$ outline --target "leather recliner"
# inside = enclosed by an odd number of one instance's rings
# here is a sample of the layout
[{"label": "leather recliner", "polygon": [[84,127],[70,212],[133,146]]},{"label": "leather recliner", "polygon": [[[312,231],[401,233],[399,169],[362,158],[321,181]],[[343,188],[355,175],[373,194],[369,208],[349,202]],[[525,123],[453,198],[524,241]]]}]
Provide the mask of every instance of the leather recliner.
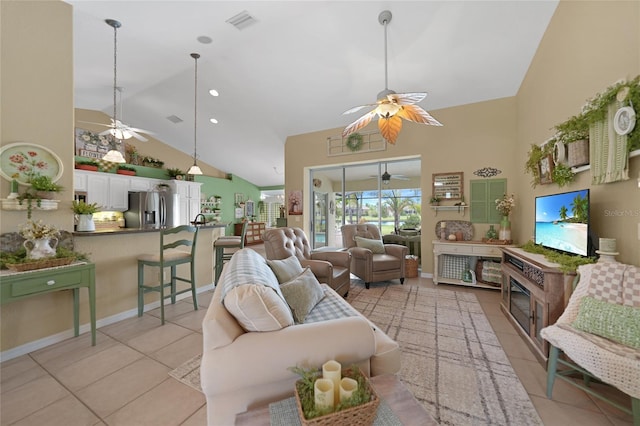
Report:
[{"label": "leather recliner", "polygon": [[356,235],[363,238],[378,240],[382,241],[378,227],[371,224],[353,224],[351,225],[343,225],[341,229],[342,233],[343,245],[352,255],[351,271],[355,275],[365,281],[365,286],[368,290],[371,282],[376,282],[394,279],[399,279],[401,284],[404,284],[405,274],[405,258],[408,253],[408,247],[402,245],[392,244],[384,244],[385,254],[374,254],[370,249],[362,247],[358,247],[355,240]]},{"label": "leather recliner", "polygon": [[350,288],[350,277],[351,255],[348,251],[329,251],[313,252],[306,235],[302,229],[294,227],[269,228],[262,234],[267,260],[280,260],[295,256],[299,259],[302,266],[309,267],[320,283],[325,283],[345,298]]}]

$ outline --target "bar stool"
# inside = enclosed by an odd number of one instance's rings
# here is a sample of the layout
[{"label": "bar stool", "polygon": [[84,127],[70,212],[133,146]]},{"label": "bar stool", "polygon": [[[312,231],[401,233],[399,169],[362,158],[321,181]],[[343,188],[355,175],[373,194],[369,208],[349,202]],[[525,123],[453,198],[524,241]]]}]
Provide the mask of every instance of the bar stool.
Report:
[{"label": "bar stool", "polygon": [[215,272],[215,280],[214,285],[216,285],[222,272],[224,262],[229,261],[236,250],[231,251],[227,251],[227,249],[243,249],[245,244],[245,239],[248,222],[244,221],[240,236],[221,236],[213,243],[215,256],[214,264]]},{"label": "bar stool", "polygon": [[[198,310],[196,293],[195,270],[195,253],[198,230],[195,226],[182,225],[160,231],[160,250],[158,254],[143,254],[138,257],[138,317],[142,317],[144,306],[144,294],[153,291],[160,293],[161,322],[164,326],[164,302],[165,298],[171,297],[171,303],[175,304],[177,295],[191,291],[193,300],[194,309]],[[159,268],[159,285],[144,285],[144,269],[145,265]],[[176,265],[190,263],[190,278],[179,277],[176,273]],[[191,287],[177,291],[176,286],[176,281],[189,282]],[[164,283],[164,270],[167,266],[171,268],[170,281]],[[165,296],[165,287],[171,287],[171,293]],[[174,250],[180,247],[188,247],[190,251]]]}]

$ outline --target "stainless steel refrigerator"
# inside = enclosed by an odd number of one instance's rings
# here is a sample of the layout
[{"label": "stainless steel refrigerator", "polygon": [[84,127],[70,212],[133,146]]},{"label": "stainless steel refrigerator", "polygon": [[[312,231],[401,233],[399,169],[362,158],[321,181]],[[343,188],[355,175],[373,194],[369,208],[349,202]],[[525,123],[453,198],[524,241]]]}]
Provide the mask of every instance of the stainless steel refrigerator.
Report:
[{"label": "stainless steel refrigerator", "polygon": [[147,228],[145,229],[170,228],[180,225],[178,194],[160,191],[142,192],[129,192],[128,196],[129,202],[129,209],[124,212],[125,224],[126,228]]}]

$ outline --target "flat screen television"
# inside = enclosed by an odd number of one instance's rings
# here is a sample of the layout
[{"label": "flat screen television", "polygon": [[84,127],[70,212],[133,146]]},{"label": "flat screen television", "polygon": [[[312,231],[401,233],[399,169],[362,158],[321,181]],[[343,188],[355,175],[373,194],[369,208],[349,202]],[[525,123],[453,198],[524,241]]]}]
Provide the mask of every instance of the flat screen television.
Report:
[{"label": "flat screen television", "polygon": [[578,255],[588,256],[590,247],[589,240],[589,189],[535,197],[535,243],[551,249]]}]

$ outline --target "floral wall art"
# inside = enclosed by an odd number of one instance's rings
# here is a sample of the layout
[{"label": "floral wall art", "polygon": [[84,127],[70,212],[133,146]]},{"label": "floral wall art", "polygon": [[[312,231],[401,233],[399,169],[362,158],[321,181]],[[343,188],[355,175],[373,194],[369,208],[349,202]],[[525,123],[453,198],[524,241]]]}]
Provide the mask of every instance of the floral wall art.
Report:
[{"label": "floral wall art", "polygon": [[289,215],[303,215],[302,198],[302,190],[292,190],[289,193],[288,201],[289,199]]},{"label": "floral wall art", "polygon": [[101,159],[109,150],[114,149],[120,151],[124,157],[125,153],[125,144],[122,140],[117,140],[110,134],[102,135],[85,129],[77,128],[75,130],[75,139],[76,155],[96,159]]}]

